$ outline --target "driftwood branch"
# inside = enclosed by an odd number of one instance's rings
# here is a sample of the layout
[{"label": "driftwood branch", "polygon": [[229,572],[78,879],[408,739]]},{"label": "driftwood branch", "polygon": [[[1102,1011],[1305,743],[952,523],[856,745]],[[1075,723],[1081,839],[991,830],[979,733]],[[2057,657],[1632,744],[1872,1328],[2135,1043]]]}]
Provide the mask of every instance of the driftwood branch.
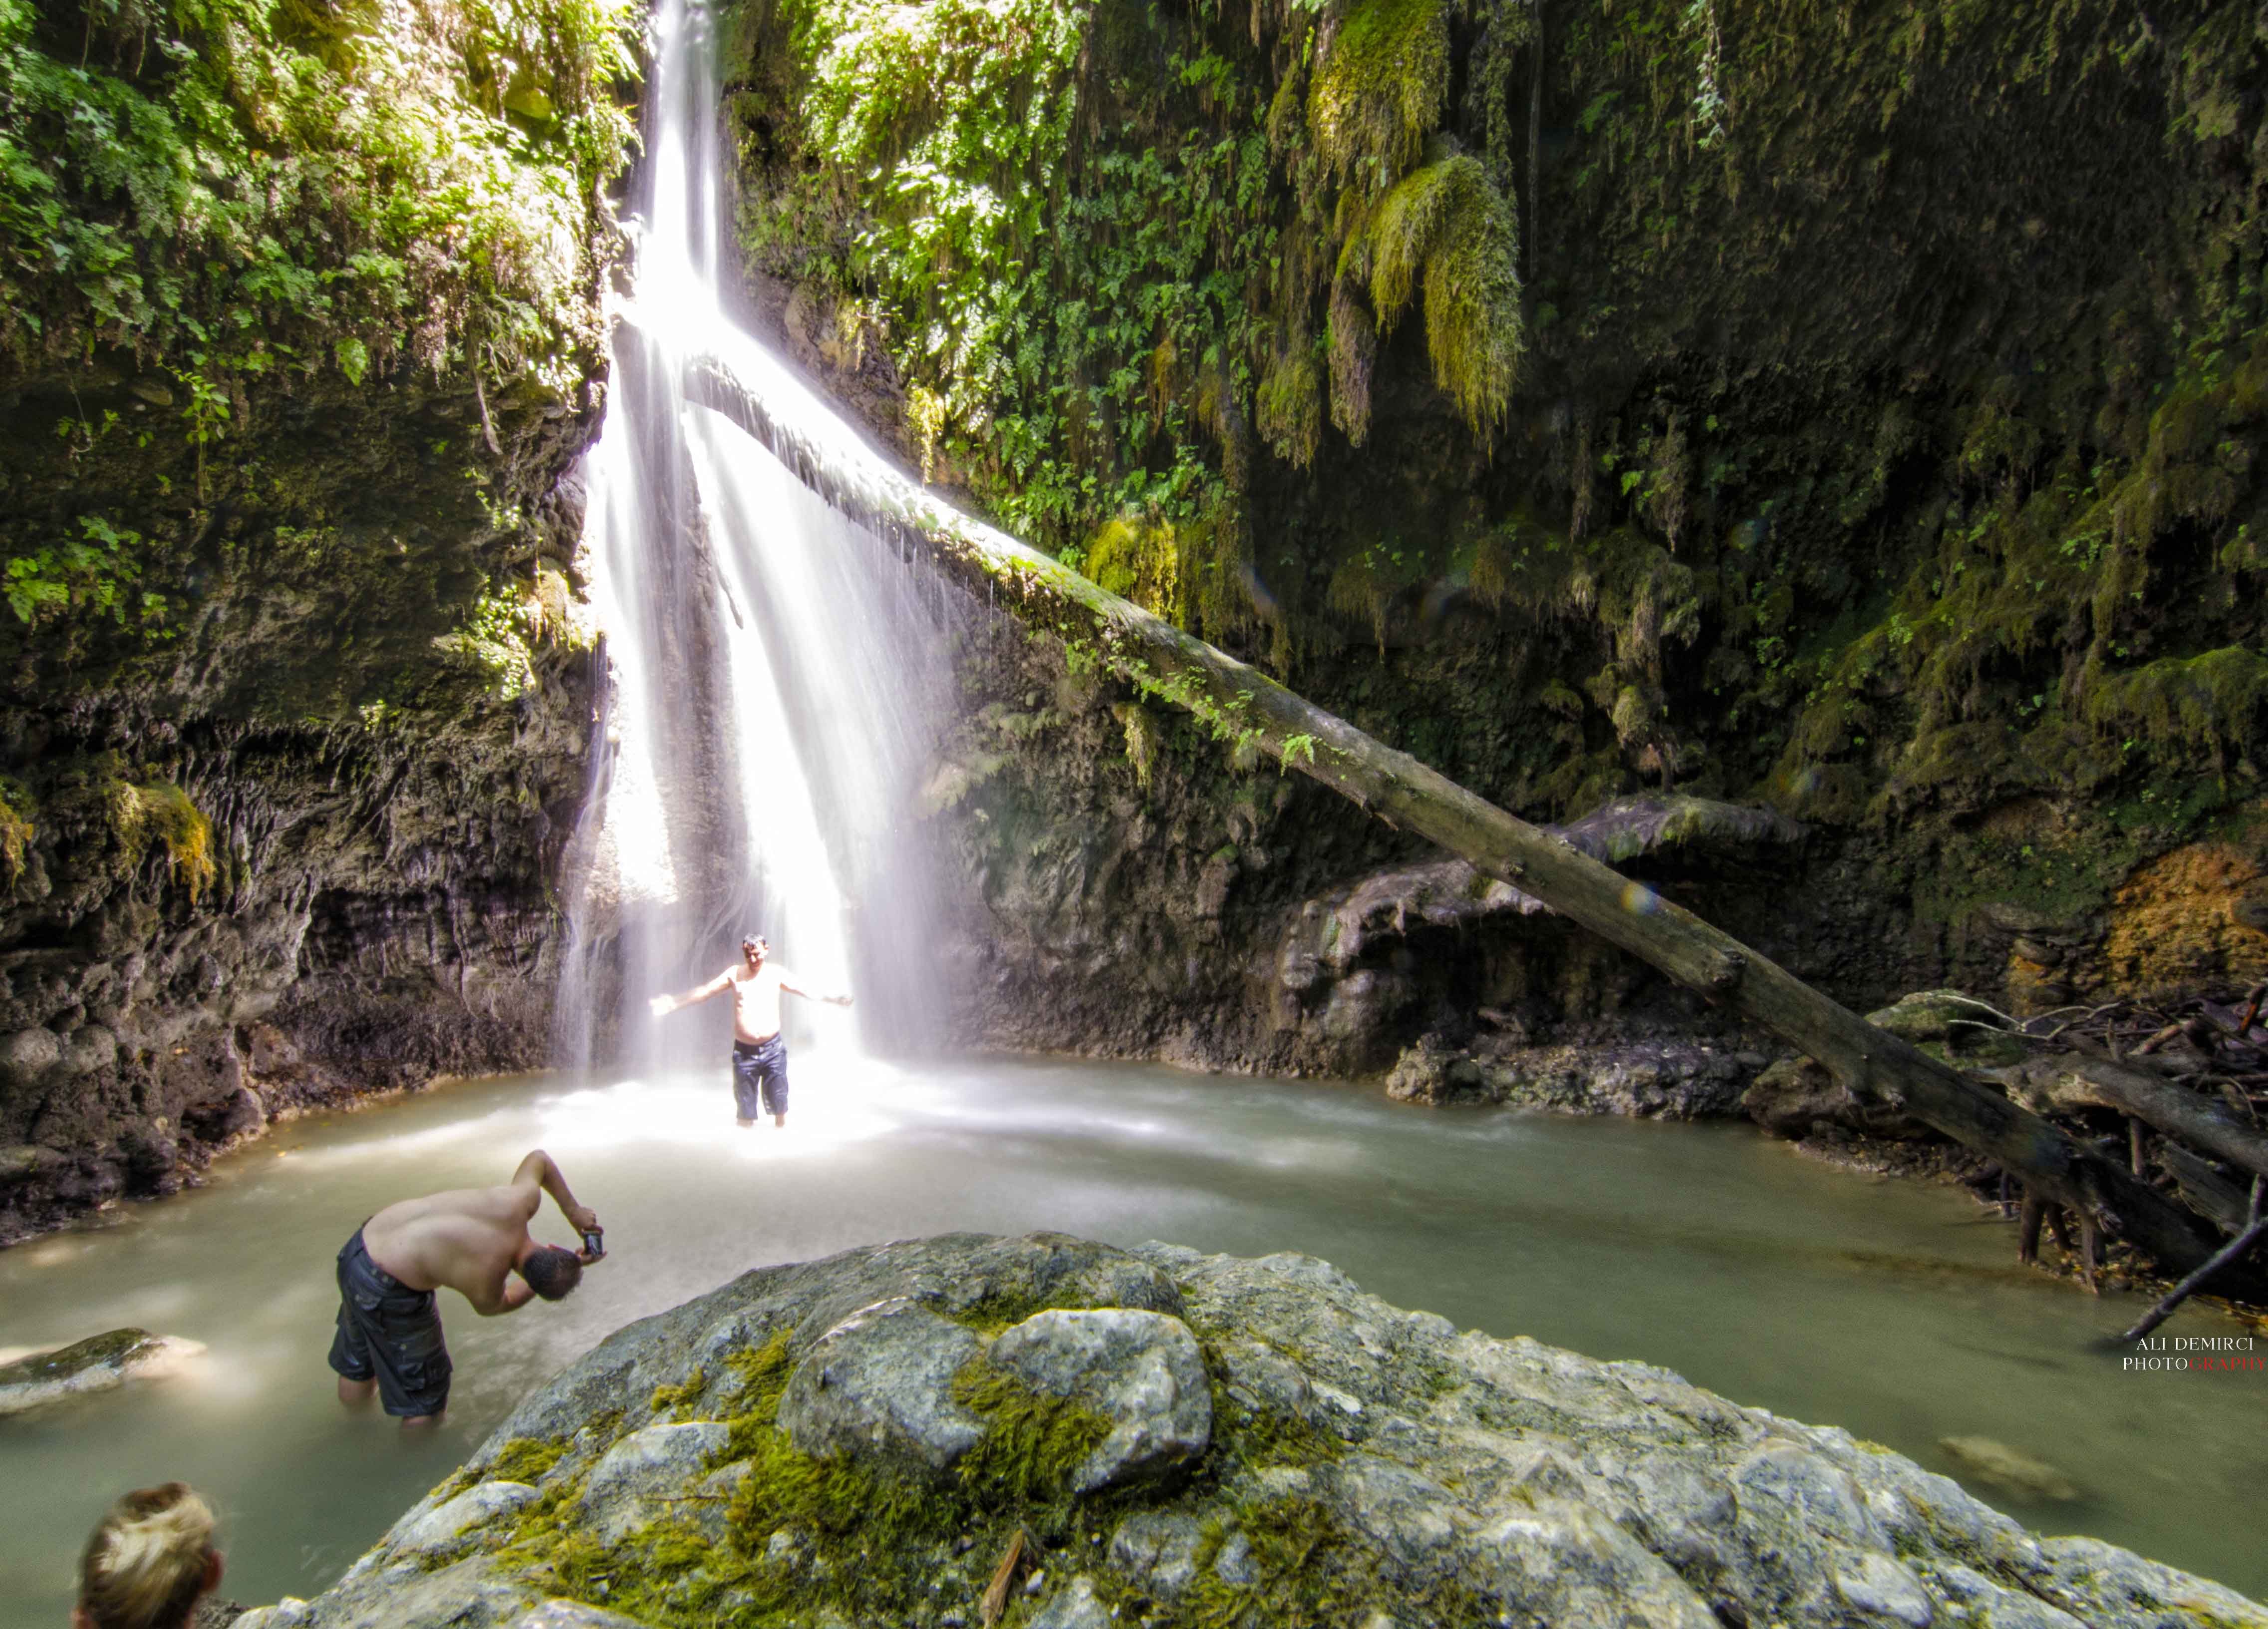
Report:
[{"label": "driftwood branch", "polygon": [[1187,709],[1236,745],[1258,749],[1340,793],[1391,825],[1423,835],[1488,876],[1528,894],[1684,984],[1771,1028],[1834,1072],[1861,1102],[1899,1109],[2000,1163],[2035,1192],[2072,1210],[2172,1271],[2188,1272],[2213,1257],[2219,1233],[2108,1157],[1856,1015],[1701,918],[1300,697],[1260,672],[1121,598],[1010,536],[964,516],[878,460],[834,451],[716,357],[694,357],[683,368],[686,397],[737,423],[827,502],[911,560],[920,555],[1035,629],[1062,638],[1071,660],[1094,662],[1158,701]]},{"label": "driftwood branch", "polygon": [[2242,1231],[2169,1291],[2141,1320],[2122,1334],[2103,1344],[2113,1346],[2132,1344],[2150,1333],[2171,1316],[2182,1302],[2214,1277],[2235,1267],[2268,1233],[2268,1217],[2262,1214],[2264,1180],[2256,1178],[2251,1190],[2247,1224]]},{"label": "driftwood branch", "polygon": [[[2173,1181],[2184,1203],[2231,1234],[2242,1231],[2247,1224],[2247,1205],[2244,1189],[2216,1172],[2211,1163],[2169,1140],[2161,1143],[2154,1153],[2155,1161]],[[2142,1123],[2136,1119],[2128,1124],[2139,1127]]]},{"label": "driftwood branch", "polygon": [[2268,1137],[2248,1126],[2220,1101],[2159,1075],[2112,1062],[2073,1054],[2029,1061],[2007,1072],[2056,1107],[2091,1107],[2118,1110],[2205,1153],[2268,1177]]}]

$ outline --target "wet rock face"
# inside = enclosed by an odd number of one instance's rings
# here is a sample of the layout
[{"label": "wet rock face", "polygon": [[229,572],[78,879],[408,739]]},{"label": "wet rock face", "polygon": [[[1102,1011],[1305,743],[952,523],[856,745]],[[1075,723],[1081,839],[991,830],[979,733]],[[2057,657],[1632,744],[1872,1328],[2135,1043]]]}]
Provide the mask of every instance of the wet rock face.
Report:
[{"label": "wet rock face", "polygon": [[1766,1055],[1752,1048],[1683,1036],[1535,1046],[1499,1032],[1460,1047],[1431,1034],[1403,1052],[1385,1081],[1388,1094],[1396,1099],[1435,1104],[1497,1103],[1557,1112],[1675,1119],[1721,1117],[1739,1110],[1745,1085],[1766,1065]]},{"label": "wet rock face", "polygon": [[[530,387],[489,387],[493,451],[471,392],[413,377],[301,383],[241,402],[229,435],[232,467],[199,505],[188,447],[166,434],[114,438],[77,464],[26,441],[0,458],[0,543],[11,556],[98,512],[144,538],[137,582],[168,608],[154,633],[88,615],[32,628],[0,616],[0,1147],[35,1151],[0,1161],[0,1244],[118,1198],[164,1195],[276,1116],[457,1075],[532,1066],[547,1057],[556,933],[552,886],[585,787],[594,667],[565,637],[579,520],[568,473],[597,425],[593,404]],[[28,422],[77,394],[135,423],[124,387],[73,375],[0,381],[0,416]]]},{"label": "wet rock face", "polygon": [[[1107,1625],[1537,1623],[1846,1629],[1851,1625],[2268,1625],[2268,1611],[2217,1586],[2088,1539],[2040,1539],[1902,1456],[1721,1399],[1661,1370],[1468,1332],[1368,1297],[1329,1264],[1296,1255],[1244,1261],[1152,1243],[1127,1252],[1049,1235],[1009,1241],[960,1235],[857,1249],[823,1262],[764,1269],[616,1334],[524,1404],[458,1476],[432,1493],[325,1596],[246,1620],[256,1629],[396,1629],[615,1621],[676,1625],[769,1615],[799,1624],[968,1625],[1006,1556],[1012,1623],[1093,1629]],[[1101,1478],[1010,1475],[1014,1468],[1070,1461],[1143,1441],[1174,1476],[1141,1475],[1138,1453]],[[805,1450],[813,1396],[843,1390],[839,1417],[897,1426],[838,1432],[825,1454]],[[908,1448],[904,1396],[930,1399],[928,1441],[956,1445],[946,1467]]]},{"label": "wet rock face", "polygon": [[[1382,1078],[1425,1038],[1476,1060],[1471,1078],[1410,1092],[1423,1101],[1503,1101],[1568,1111],[1693,1116],[1734,1112],[1745,1079],[1702,1060],[1704,1048],[1731,1059],[1756,1041],[1649,969],[1556,917],[1523,910],[1513,891],[1423,851],[1335,793],[1270,764],[1247,762],[1182,717],[1125,697],[977,602],[969,606],[956,718],[923,796],[959,882],[955,940],[939,964],[954,980],[956,1039],[977,1045],[1160,1059],[1192,1067]],[[1785,962],[1807,962],[1782,944],[1790,882],[1762,887],[1750,872],[1715,877],[1677,896]],[[1660,1043],[1661,1056],[1609,1060],[1604,1072],[1511,1051]],[[1325,674],[1294,675],[1325,705],[1335,699]],[[1626,800],[1599,813],[1627,815],[1639,805]]]}]

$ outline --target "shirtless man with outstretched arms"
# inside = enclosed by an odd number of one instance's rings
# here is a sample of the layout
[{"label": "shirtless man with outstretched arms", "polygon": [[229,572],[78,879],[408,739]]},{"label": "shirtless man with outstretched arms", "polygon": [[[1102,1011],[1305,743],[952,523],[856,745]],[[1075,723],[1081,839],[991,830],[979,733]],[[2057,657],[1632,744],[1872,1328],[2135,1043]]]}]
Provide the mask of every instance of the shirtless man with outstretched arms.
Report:
[{"label": "shirtless man with outstretched arms", "polygon": [[[338,1255],[341,1306],[331,1359],[342,1403],[361,1404],[378,1391],[387,1412],[409,1424],[429,1423],[445,1408],[453,1367],[444,1344],[436,1293],[444,1286],[460,1292],[482,1316],[513,1312],[537,1296],[557,1301],[576,1287],[585,1266],[600,1258],[596,1213],[575,1200],[556,1163],[541,1149],[529,1154],[505,1185],[446,1191],[394,1204],[370,1218]],[[547,1191],[586,1243],[580,1252],[537,1243],[527,1231]]]},{"label": "shirtless man with outstretched arms", "polygon": [[658,1018],[731,991],[734,999],[733,1084],[740,1126],[754,1126],[759,1111],[772,1113],[776,1127],[783,1127],[789,1101],[784,1040],[781,1035],[780,999],[783,992],[845,1006],[853,1003],[849,993],[820,993],[804,987],[791,972],[769,961],[769,941],[759,933],[741,941],[742,960],[705,984],[681,995],[658,995],[650,999],[650,1011]]}]

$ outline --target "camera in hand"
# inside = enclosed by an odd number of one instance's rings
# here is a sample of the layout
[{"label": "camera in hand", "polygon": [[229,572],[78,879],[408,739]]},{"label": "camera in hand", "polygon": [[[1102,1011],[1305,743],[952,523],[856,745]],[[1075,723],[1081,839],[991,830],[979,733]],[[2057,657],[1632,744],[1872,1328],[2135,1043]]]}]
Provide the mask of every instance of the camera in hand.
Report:
[{"label": "camera in hand", "polygon": [[596,1228],[584,1230],[581,1236],[587,1254],[593,1259],[602,1257],[606,1253],[603,1247],[603,1230]]}]

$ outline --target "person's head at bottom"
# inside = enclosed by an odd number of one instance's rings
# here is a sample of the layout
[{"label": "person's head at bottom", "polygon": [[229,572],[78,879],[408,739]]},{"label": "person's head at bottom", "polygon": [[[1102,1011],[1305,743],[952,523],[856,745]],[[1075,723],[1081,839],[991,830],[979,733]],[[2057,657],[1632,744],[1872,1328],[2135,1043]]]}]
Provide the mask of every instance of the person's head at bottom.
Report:
[{"label": "person's head at bottom", "polygon": [[217,1522],[209,1506],[185,1484],[175,1482],[129,1493],[115,1501],[88,1542],[81,1561],[80,1598],[72,1614],[72,1629],[188,1629],[199,1599],[219,1586],[223,1559],[210,1543]]},{"label": "person's head at bottom", "polygon": [[556,1246],[538,1246],[518,1265],[521,1276],[538,1296],[551,1302],[564,1299],[579,1283],[584,1264],[578,1253]]}]

